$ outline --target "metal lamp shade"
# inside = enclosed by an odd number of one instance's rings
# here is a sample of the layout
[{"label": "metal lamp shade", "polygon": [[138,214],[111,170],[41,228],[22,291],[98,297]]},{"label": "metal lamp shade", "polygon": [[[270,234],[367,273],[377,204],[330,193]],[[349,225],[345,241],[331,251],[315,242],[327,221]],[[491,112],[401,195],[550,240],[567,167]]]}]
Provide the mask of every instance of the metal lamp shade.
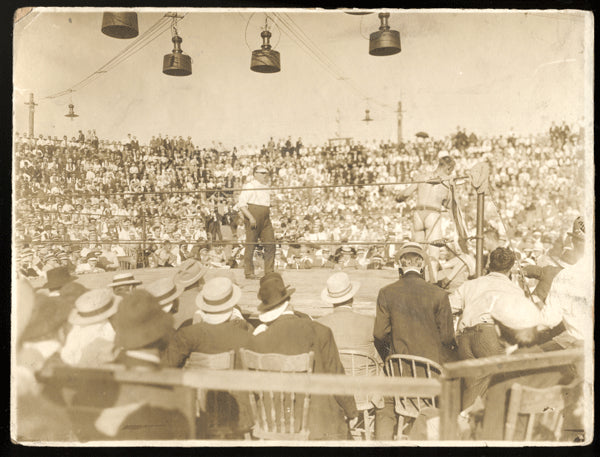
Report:
[{"label": "metal lamp shade", "polygon": [[263,73],[273,73],[281,71],[280,58],[280,52],[270,49],[260,49],[252,51],[251,65],[250,67],[252,71]]},{"label": "metal lamp shade", "polygon": [[112,13],[108,12],[103,14],[102,29],[102,33],[113,38],[126,39],[137,37],[139,33],[138,28],[138,22],[137,13],[133,12],[122,12]]},{"label": "metal lamp shade", "polygon": [[70,104],[68,105],[69,111],[65,116],[66,117],[73,118],[78,117],[78,115],[74,113],[74,105],[72,104]]},{"label": "metal lamp shade", "polygon": [[191,56],[180,53],[175,53],[164,55],[163,64],[163,73],[172,76],[189,76],[192,72]]},{"label": "metal lamp shade", "polygon": [[394,30],[380,30],[370,34],[369,53],[370,55],[379,56],[387,56],[396,54],[401,52],[400,35],[398,31]]}]

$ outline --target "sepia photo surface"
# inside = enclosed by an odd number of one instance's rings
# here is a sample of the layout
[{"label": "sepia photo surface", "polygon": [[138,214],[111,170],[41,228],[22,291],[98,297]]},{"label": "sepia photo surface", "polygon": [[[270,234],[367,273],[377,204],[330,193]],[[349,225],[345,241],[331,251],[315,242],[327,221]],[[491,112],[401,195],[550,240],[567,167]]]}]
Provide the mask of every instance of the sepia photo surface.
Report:
[{"label": "sepia photo surface", "polygon": [[15,10],[13,32],[11,395],[11,439],[26,446],[474,446],[583,446],[594,441],[594,215],[593,14],[579,10],[337,9],[114,8],[27,8]]}]

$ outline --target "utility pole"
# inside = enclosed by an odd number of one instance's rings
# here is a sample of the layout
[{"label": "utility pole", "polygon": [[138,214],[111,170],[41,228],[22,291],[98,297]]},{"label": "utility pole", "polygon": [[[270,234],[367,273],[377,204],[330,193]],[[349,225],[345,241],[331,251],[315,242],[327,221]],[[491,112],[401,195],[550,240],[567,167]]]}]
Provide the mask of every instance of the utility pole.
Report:
[{"label": "utility pole", "polygon": [[24,103],[29,106],[29,138],[33,138],[34,136],[34,116],[36,103],[34,103],[34,94],[30,92],[29,102]]},{"label": "utility pole", "polygon": [[398,102],[397,119],[397,144],[399,145],[401,144],[403,140],[402,129],[402,112],[403,114],[402,107],[402,102],[400,101]]}]

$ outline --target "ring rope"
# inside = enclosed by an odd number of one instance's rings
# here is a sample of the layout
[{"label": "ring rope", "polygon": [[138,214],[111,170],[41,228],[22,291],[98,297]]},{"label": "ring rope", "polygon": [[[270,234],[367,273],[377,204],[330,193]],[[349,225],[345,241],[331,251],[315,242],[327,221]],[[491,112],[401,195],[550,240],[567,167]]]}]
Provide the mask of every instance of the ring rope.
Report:
[{"label": "ring rope", "polygon": [[[400,245],[406,241],[395,241],[391,240],[377,241],[354,241],[350,240],[338,241],[318,241],[282,240],[259,242],[249,242],[238,240],[180,240],[174,241],[168,240],[173,245],[195,244],[198,245],[254,245],[293,245],[324,246],[367,245],[365,246]],[[39,240],[25,243],[29,245],[75,244],[143,244],[162,244],[165,240],[160,239],[130,240],[99,239],[95,240]],[[439,247],[451,241],[449,240],[442,239],[430,241],[413,241],[416,243],[426,245],[431,245]]]},{"label": "ring rope", "polygon": [[[442,180],[438,179],[431,179],[429,180],[403,181],[390,183],[388,182],[347,184],[299,186],[282,186],[274,187],[252,188],[253,191],[258,190],[293,190],[329,188],[345,188],[381,186],[394,186],[399,185],[422,184],[426,183],[431,184],[442,184]],[[200,189],[189,191],[154,191],[138,192],[130,191],[102,193],[80,192],[71,192],[67,195],[76,196],[100,196],[119,195],[124,196],[147,195],[178,194],[191,194],[219,192],[226,193],[235,192],[239,192],[250,189],[238,188],[222,188]],[[48,198],[48,194],[42,194],[40,195],[30,195],[26,198]],[[461,176],[452,179],[457,180],[468,179],[468,176]],[[58,194],[57,197],[62,197],[66,194]]]}]

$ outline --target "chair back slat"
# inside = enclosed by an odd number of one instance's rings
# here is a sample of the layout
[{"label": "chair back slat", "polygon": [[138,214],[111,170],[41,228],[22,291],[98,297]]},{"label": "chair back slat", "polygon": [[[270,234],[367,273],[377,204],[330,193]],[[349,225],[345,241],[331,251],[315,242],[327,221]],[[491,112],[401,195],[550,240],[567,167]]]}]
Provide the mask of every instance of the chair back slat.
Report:
[{"label": "chair back slat", "polygon": [[285,396],[283,392],[279,392],[280,400],[280,420],[279,424],[281,433],[282,432],[286,432],[286,422],[290,422],[286,420],[286,416],[285,411],[286,407],[285,402]]},{"label": "chair back slat", "polygon": [[562,432],[562,427],[566,409],[575,404],[581,394],[582,381],[575,381],[569,385],[558,385],[545,388],[534,388],[516,383],[511,386],[503,439],[513,441],[518,438],[516,429],[519,417],[526,416],[526,424],[524,436],[525,441],[537,441],[560,440]]},{"label": "chair back slat", "polygon": [[[443,368],[439,364],[427,358],[405,354],[394,354],[387,357],[386,362],[386,370],[389,376],[396,376],[418,378],[433,378],[441,376]],[[395,398],[395,411],[402,416],[415,418],[423,408],[437,405],[437,398],[434,396],[407,396],[397,395]]]},{"label": "chair back slat", "polygon": [[295,392],[291,392],[290,397],[290,427],[289,432],[292,433],[295,429],[295,404],[296,396]]},{"label": "chair back slat", "polygon": [[[342,349],[339,352],[341,361],[347,375],[354,376],[378,376],[380,373],[379,365],[375,359],[365,352],[356,350]],[[371,395],[355,395],[355,400],[358,410],[370,409],[372,407],[371,402]]]},{"label": "chair back slat", "polygon": [[264,392],[259,390],[258,395],[258,403],[260,406],[260,412],[261,426],[264,430],[268,431],[272,431],[271,430],[268,423],[266,409],[265,410]]},{"label": "chair back slat", "polygon": [[[371,356],[367,353],[363,351],[348,349],[339,349],[340,359],[347,375],[354,376],[380,376],[380,367],[378,362]],[[352,435],[361,438],[364,436],[364,440],[370,440],[375,419],[371,416],[374,414],[374,407],[384,399],[370,395],[357,395],[354,396],[356,405],[358,411],[362,411],[363,420],[358,422],[356,426],[351,429]]]},{"label": "chair back slat", "polygon": [[[296,404],[299,399],[293,391],[280,392],[271,392],[256,391],[249,394],[255,424],[253,431],[254,436],[261,439],[286,440],[308,440],[308,413],[310,405],[310,394],[304,394],[303,399],[302,421],[299,425],[296,420]],[[262,354],[241,348],[240,353],[240,359],[243,368],[248,370],[278,372],[283,373],[312,373],[314,362],[314,352],[292,356],[272,353]],[[297,426],[301,429],[296,431]]]}]

